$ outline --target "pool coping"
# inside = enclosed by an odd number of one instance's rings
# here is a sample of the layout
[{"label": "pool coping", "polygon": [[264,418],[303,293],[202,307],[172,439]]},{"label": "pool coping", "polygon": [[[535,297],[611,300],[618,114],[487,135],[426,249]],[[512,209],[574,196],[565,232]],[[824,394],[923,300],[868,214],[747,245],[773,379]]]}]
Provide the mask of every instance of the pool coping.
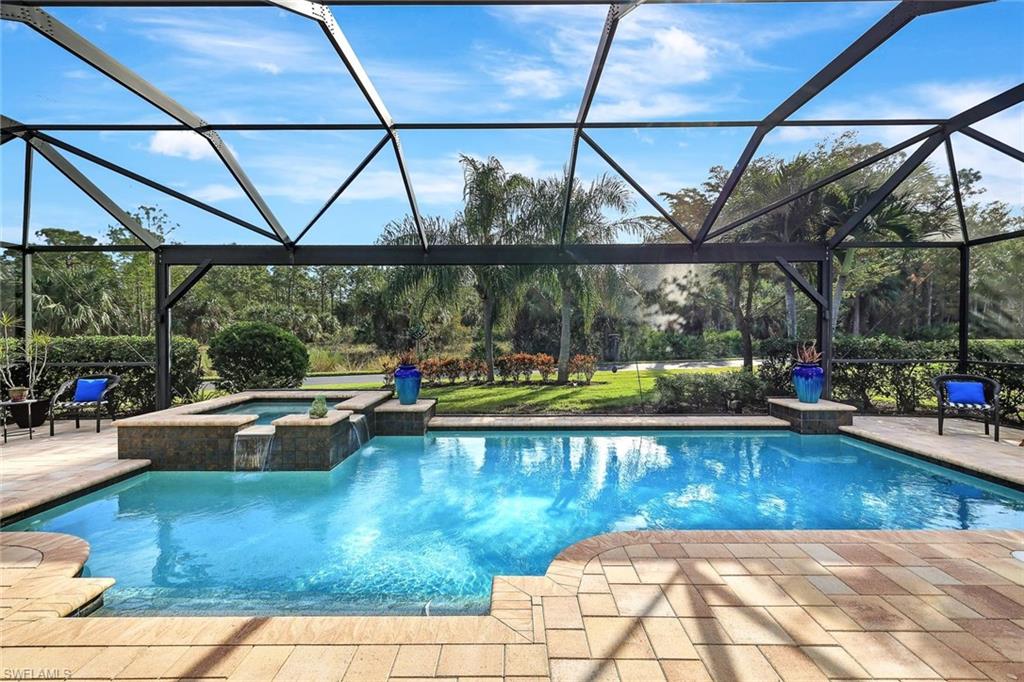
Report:
[{"label": "pool coping", "polygon": [[1019,474],[1013,471],[998,470],[990,467],[983,461],[968,462],[956,459],[953,455],[901,443],[895,443],[881,435],[855,426],[842,426],[840,430],[840,435],[871,444],[888,448],[904,455],[940,466],[993,483],[1005,486],[1024,493],[1024,466]]},{"label": "pool coping", "polygon": [[433,417],[428,424],[428,431],[484,431],[489,430],[512,431],[534,431],[594,429],[657,430],[787,430],[790,426],[788,421],[764,415],[678,415],[662,414],[640,415],[555,415],[458,415],[447,414]]}]

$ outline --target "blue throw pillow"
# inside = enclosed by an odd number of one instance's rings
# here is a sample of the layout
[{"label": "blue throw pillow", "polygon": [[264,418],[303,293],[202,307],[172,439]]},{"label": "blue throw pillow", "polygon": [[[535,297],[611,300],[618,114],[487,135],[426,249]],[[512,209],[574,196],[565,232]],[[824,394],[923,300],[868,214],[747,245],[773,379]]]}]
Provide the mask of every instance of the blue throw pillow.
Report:
[{"label": "blue throw pillow", "polygon": [[93,402],[98,400],[107,386],[108,380],[104,379],[77,379],[73,402]]},{"label": "blue throw pillow", "polygon": [[961,381],[950,381],[946,383],[948,402],[953,403],[976,404],[985,404],[986,402],[983,384],[981,382]]}]

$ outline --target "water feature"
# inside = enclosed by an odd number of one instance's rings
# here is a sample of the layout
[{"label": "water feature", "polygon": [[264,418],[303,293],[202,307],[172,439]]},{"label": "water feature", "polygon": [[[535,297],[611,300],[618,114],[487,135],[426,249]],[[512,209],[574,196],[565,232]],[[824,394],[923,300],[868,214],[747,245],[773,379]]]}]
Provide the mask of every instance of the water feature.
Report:
[{"label": "water feature", "polygon": [[363,446],[369,439],[368,422],[363,414],[353,414],[348,418],[351,425],[350,434],[350,451],[353,452]]},{"label": "water feature", "polygon": [[233,471],[269,471],[274,439],[276,429],[272,426],[253,426],[236,433],[233,446]]}]

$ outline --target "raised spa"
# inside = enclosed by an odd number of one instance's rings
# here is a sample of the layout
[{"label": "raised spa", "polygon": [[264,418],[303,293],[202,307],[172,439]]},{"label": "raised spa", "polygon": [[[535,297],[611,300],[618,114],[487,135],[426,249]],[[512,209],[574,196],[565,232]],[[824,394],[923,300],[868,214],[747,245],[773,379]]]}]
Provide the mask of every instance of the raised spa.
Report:
[{"label": "raised spa", "polygon": [[89,573],[117,578],[99,613],[253,614],[425,612],[485,613],[493,576],[542,574],[556,553],[579,540],[607,531],[637,529],[899,529],[1024,528],[1024,494],[844,436],[802,436],[786,431],[683,432],[504,432],[436,433],[415,437],[376,437],[330,472],[148,472],[17,523],[12,529],[58,531],[82,537],[90,543]]}]

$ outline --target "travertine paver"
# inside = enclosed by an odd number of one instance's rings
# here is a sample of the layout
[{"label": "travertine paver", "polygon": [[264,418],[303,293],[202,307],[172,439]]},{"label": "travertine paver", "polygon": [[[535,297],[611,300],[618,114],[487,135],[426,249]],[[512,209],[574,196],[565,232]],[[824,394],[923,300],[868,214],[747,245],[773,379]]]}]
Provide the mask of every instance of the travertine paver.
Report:
[{"label": "travertine paver", "polygon": [[[590,538],[563,551],[544,576],[495,578],[490,617],[243,617],[63,618],[91,597],[75,584],[107,586],[110,580],[73,578],[88,554],[85,542],[69,536],[41,533],[1,533],[3,592],[0,603],[0,674],[7,677],[51,674],[78,679],[194,678],[244,680],[412,680],[416,679],[597,680],[683,680],[1024,679],[1024,563],[1009,558],[1012,551],[1024,548],[1024,531],[665,531],[617,533]],[[36,607],[38,601],[72,605],[64,614]],[[608,574],[628,577],[623,569],[649,580],[617,582]]]},{"label": "travertine paver", "polygon": [[936,418],[915,417],[855,416],[852,426],[840,427],[841,432],[881,444],[898,448],[943,463],[986,474],[1003,481],[1009,481],[1024,486],[1024,448],[1018,445],[1024,438],[1024,430],[1007,427],[1001,430],[1001,441],[997,443],[984,434],[983,425],[977,422],[961,419],[944,421],[944,436],[938,436]]},{"label": "travertine paver", "polygon": [[93,422],[83,421],[81,429],[75,429],[73,420],[56,422],[55,436],[49,436],[48,426],[37,429],[32,440],[25,434],[12,435],[6,445],[0,445],[0,520],[4,520],[52,501],[144,469],[150,465],[148,460],[118,460],[117,455],[117,431],[109,421],[103,421],[101,433],[96,435]]}]

